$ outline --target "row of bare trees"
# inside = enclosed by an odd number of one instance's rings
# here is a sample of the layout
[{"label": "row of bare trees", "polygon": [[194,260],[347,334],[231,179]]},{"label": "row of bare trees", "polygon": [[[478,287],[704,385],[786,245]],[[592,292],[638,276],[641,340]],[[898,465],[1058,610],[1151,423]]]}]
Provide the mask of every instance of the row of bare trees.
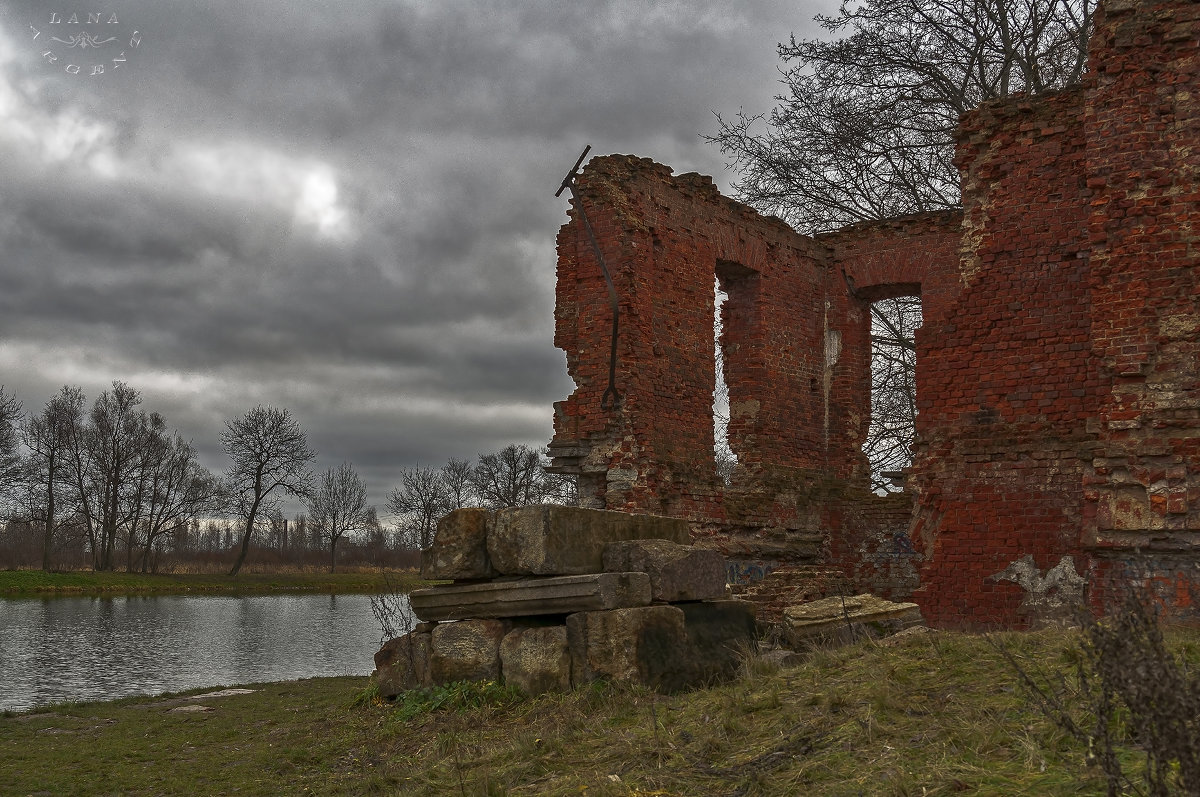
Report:
[{"label": "row of bare trees", "polygon": [[195,448],[176,432],[168,432],[162,415],[142,410],[139,392],[117,381],[86,409],[84,393],[77,387],[63,387],[38,413],[24,418],[14,397],[4,393],[0,424],[5,466],[4,496],[9,516],[22,518],[41,528],[43,537],[42,567],[49,570],[56,535],[68,524],[83,530],[95,570],[113,570],[119,543],[124,553],[126,570],[145,569],[151,548],[180,525],[219,506],[222,490],[220,481],[198,463]]},{"label": "row of bare trees", "polygon": [[308,495],[307,464],[313,457],[301,428],[286,410],[260,406],[226,424],[221,444],[234,462],[223,479],[199,464],[196,448],[176,431],[169,431],[161,414],[143,409],[141,392],[117,380],[88,407],[82,389],[65,385],[38,413],[25,416],[17,399],[0,388],[0,463],[3,469],[1,488],[7,516],[42,529],[42,567],[50,570],[56,538],[70,529],[82,530],[94,570],[114,570],[119,550],[124,552],[126,571],[148,570],[151,550],[201,516],[231,514],[243,520],[242,552],[232,571],[239,570],[260,514],[272,508],[277,492]]},{"label": "row of bare trees", "polygon": [[[306,431],[286,409],[260,405],[226,423],[219,440],[231,463],[224,475],[215,475],[199,463],[195,447],[168,427],[160,414],[143,410],[141,393],[119,380],[97,397],[89,409],[79,387],[64,387],[36,414],[25,416],[17,399],[0,387],[0,499],[10,527],[41,532],[41,568],[51,570],[55,548],[68,540],[82,542],[95,570],[150,570],[154,565],[154,553],[198,535],[201,519],[231,518],[237,526],[231,575],[240,571],[257,535],[272,534],[282,525],[286,548],[287,524],[280,509],[287,496],[303,501],[308,513],[297,517],[301,538],[318,538],[327,546],[330,571],[336,567],[339,542],[358,534],[372,537],[380,548],[387,536],[360,476],[348,461],[316,475],[310,467],[316,455],[309,445]],[[402,471],[401,484],[388,495],[388,506],[400,521],[399,536],[414,548],[431,545],[438,518],[450,510],[467,505],[518,506],[533,503],[575,501],[572,481],[545,472],[545,454],[527,446],[511,445],[497,452],[480,455],[476,463],[453,459],[436,471],[418,466]]]},{"label": "row of bare trees", "polygon": [[439,468],[417,467],[404,469],[401,474],[401,484],[387,495],[387,507],[399,520],[400,530],[412,546],[426,549],[432,543],[438,519],[449,511],[466,506],[482,506],[492,508],[515,507],[543,503],[574,504],[576,500],[575,482],[570,478],[546,472],[548,461],[544,453],[527,446],[512,444],[497,452],[480,455],[474,464],[462,459],[451,458]]}]

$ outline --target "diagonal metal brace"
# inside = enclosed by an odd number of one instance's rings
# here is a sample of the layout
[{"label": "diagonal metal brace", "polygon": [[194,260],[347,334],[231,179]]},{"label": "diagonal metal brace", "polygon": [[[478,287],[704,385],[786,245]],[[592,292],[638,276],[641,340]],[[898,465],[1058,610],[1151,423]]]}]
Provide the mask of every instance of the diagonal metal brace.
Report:
[{"label": "diagonal metal brace", "polygon": [[570,190],[576,208],[583,222],[593,252],[600,266],[608,288],[610,306],[612,313],[612,326],[609,371],[609,384],[602,397],[601,410],[612,410],[621,399],[615,385],[619,320],[619,306],[617,293],[592,226],[586,212],[581,198],[577,192],[575,182],[580,166],[592,147],[587,145],[570,171],[563,180],[555,196],[560,196],[564,190]]}]

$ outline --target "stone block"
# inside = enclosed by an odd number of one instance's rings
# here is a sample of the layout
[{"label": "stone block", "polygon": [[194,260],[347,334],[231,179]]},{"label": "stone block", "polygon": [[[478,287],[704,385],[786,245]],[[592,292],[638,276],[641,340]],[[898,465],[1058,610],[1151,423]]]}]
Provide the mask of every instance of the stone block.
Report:
[{"label": "stone block", "polygon": [[571,687],[571,661],[565,625],[554,625],[541,627],[515,628],[503,638],[500,648],[501,675],[506,685],[510,685],[531,696],[549,692],[569,691]]},{"label": "stone block", "polygon": [[569,576],[492,581],[488,583],[443,585],[413,591],[409,597],[414,612],[420,619],[430,621],[478,618],[524,617],[643,606],[651,602],[650,576],[644,572],[629,573],[599,573]]},{"label": "stone block", "polygon": [[407,690],[433,685],[430,667],[430,652],[431,634],[426,631],[416,631],[388,640],[374,656],[375,674],[381,697],[391,698]]},{"label": "stone block", "polygon": [[670,603],[725,598],[727,589],[727,571],[725,559],[718,551],[695,548],[660,539],[641,539],[612,542],[605,545],[603,553],[604,570],[611,572],[646,572],[650,577],[653,601]]},{"label": "stone block", "polygon": [[692,685],[689,650],[682,609],[672,606],[650,606],[644,607],[572,614],[567,619],[566,627],[572,662],[572,681],[577,686],[595,680],[607,680],[618,683],[639,684],[664,692],[678,691]]},{"label": "stone block", "polygon": [[480,508],[462,508],[448,513],[438,521],[436,534],[432,545],[422,555],[421,576],[430,580],[450,579],[459,580],[488,579],[498,574],[490,565],[487,549],[487,533],[493,523],[494,515],[492,511]]},{"label": "stone block", "polygon": [[502,640],[511,627],[509,622],[491,619],[475,619],[437,625],[431,633],[430,666],[431,679],[436,685],[459,681],[499,681],[500,675],[499,647]]},{"label": "stone block", "polygon": [[689,677],[696,683],[710,683],[730,679],[737,675],[745,655],[752,651],[756,643],[755,605],[748,601],[731,599],[679,604],[684,616],[693,671]]},{"label": "stone block", "polygon": [[832,641],[851,641],[861,636],[874,637],[882,636],[925,623],[916,603],[896,603],[868,594],[844,598],[837,596],[788,607],[783,612],[783,628],[790,644],[817,640]]},{"label": "stone block", "polygon": [[634,539],[664,539],[680,544],[691,542],[688,523],[682,519],[553,505],[497,510],[494,525],[488,532],[487,549],[492,566],[504,575],[568,575],[603,572],[603,548],[610,542]]}]

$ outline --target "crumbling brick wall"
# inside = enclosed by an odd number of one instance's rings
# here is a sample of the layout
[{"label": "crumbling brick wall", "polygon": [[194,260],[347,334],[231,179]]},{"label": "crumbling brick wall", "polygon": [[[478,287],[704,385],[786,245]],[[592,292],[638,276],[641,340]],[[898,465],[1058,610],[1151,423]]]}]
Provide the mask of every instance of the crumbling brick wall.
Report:
[{"label": "crumbling brick wall", "polygon": [[848,409],[832,407],[837,433],[830,439],[825,423],[795,423],[796,418],[822,419],[833,384],[826,384],[823,340],[827,335],[824,303],[830,274],[821,244],[718,194],[710,179],[691,174],[672,178],[669,168],[629,156],[594,158],[577,181],[577,190],[613,279],[620,306],[617,389],[622,399],[612,410],[601,405],[608,384],[610,319],[605,282],[576,209],[559,237],[556,344],[568,353],[568,370],[578,386],[570,398],[555,405],[555,467],[579,475],[581,495],[590,506],[735,521],[766,522],[776,513],[765,505],[727,514],[713,456],[712,398],[715,381],[713,330],[716,280],[729,295],[723,310],[725,373],[730,395],[729,440],[744,472],[820,472],[833,460],[837,478],[860,478],[866,471],[858,429],[844,422]]},{"label": "crumbling brick wall", "polygon": [[965,625],[1013,624],[1024,594],[1019,586],[992,578],[1011,562],[1030,552],[1040,567],[1050,567],[1062,553],[1078,554],[1081,460],[1088,444],[1084,421],[1096,404],[1097,381],[1089,353],[1090,321],[1087,249],[1087,190],[1084,177],[1085,142],[1079,119],[1082,92],[1070,90],[1029,102],[1007,102],[986,106],[968,117],[960,128],[957,161],[963,177],[963,223],[959,269],[962,292],[947,312],[930,311],[918,336],[918,444],[912,479],[919,504],[912,535],[929,558],[916,598],[933,621]]},{"label": "crumbling brick wall", "polygon": [[[958,214],[939,213],[855,226],[818,239],[799,235],[783,224],[719,195],[709,179],[693,175],[673,177],[667,167],[630,156],[593,158],[575,186],[618,296],[620,325],[616,387],[621,400],[609,408],[603,400],[608,386],[611,322],[607,284],[576,206],[559,236],[556,344],[565,350],[576,391],[555,407],[554,469],[577,475],[585,506],[689,517],[698,534],[736,559],[772,565],[820,560],[847,565],[872,590],[903,597],[913,590],[916,559],[904,531],[911,510],[905,498],[889,501],[868,492],[868,464],[862,450],[870,412],[870,301],[889,295],[922,292],[924,279],[939,298],[956,292]],[[729,444],[739,460],[731,485],[720,482],[715,466],[712,405],[715,382],[714,310],[716,285],[726,292],[720,346],[729,393]]]},{"label": "crumbling brick wall", "polygon": [[[1029,554],[1042,572],[1069,555],[1097,607],[1131,587],[1152,587],[1170,608],[1187,608],[1200,574],[1200,359],[1200,4],[1178,0],[1107,0],[1098,15],[1084,84],[1055,94],[990,103],[963,118],[956,157],[963,180],[963,212],[921,215],[855,226],[811,239],[718,194],[708,179],[623,155],[592,159],[577,184],[616,286],[621,312],[616,407],[604,408],[611,319],[604,280],[575,208],[559,236],[556,344],[565,350],[577,390],[555,408],[554,467],[578,475],[587,505],[686,516],[697,533],[736,557],[834,564],[857,586],[901,598],[913,591],[930,621],[947,626],[1021,626],[1033,620],[1022,588],[1004,575],[1009,565]],[[884,499],[869,494],[861,446],[869,420],[871,300],[914,293],[922,296],[925,324],[917,335],[918,445],[906,496]],[[721,482],[712,463],[713,280],[727,290],[722,347],[731,402],[730,444],[740,460],[730,486]]]},{"label": "crumbling brick wall", "polygon": [[1191,2],[1107,2],[1097,16],[1087,80],[1080,87],[1032,100],[1016,99],[987,106],[969,115],[960,127],[958,157],[965,192],[961,271],[965,287],[949,318],[929,319],[918,338],[919,453],[914,468],[918,508],[913,531],[930,555],[917,596],[929,618],[944,625],[1021,625],[1035,619],[1022,612],[1023,589],[995,574],[1027,553],[1044,572],[1069,554],[1097,608],[1132,588],[1152,587],[1171,610],[1187,610],[1199,576],[1197,551],[1200,384],[1196,220],[1200,218],[1200,106],[1195,101],[1200,75],[1200,7]]},{"label": "crumbling brick wall", "polygon": [[1093,308],[1091,338],[1102,389],[1098,410],[1089,427],[1098,439],[1091,458],[1084,462],[1083,542],[1091,552],[1095,600],[1104,601],[1130,581],[1155,587],[1166,604],[1191,604],[1188,588],[1200,583],[1197,554],[1200,537],[1200,217],[1200,3],[1109,3],[1093,41],[1093,74],[1084,118],[1089,156],[1090,216],[1088,220]]}]

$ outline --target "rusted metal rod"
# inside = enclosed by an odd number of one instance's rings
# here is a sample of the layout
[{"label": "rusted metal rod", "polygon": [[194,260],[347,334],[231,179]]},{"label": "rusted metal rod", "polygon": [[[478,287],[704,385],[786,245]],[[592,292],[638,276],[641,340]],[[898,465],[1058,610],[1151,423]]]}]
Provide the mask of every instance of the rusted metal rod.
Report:
[{"label": "rusted metal rod", "polygon": [[605,262],[604,257],[575,183],[579,168],[590,151],[591,147],[587,145],[561,184],[555,196],[560,196],[564,190],[570,190],[575,206],[579,213],[593,252],[600,266],[607,285],[612,316],[612,324],[608,386],[601,398],[601,409],[606,411],[614,408],[620,400],[620,395],[615,386],[619,321],[619,303],[615,286]]}]

